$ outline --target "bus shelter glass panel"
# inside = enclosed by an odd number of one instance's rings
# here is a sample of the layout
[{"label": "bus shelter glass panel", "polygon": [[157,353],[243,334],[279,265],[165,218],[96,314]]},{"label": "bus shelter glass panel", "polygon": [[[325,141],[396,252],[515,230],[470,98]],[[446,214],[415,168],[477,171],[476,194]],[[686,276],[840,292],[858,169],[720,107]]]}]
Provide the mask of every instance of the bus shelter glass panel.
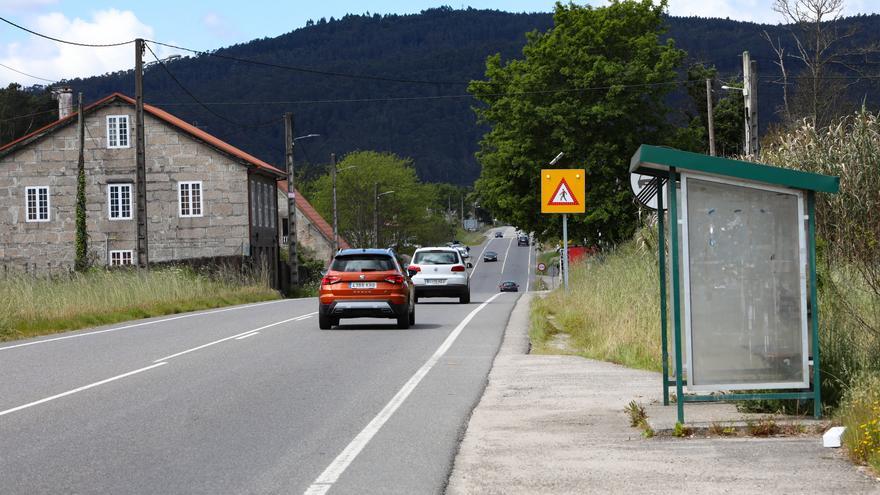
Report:
[{"label": "bus shelter glass panel", "polygon": [[808,388],[805,235],[803,227],[803,196],[799,191],[763,187],[711,178],[684,176],[685,186],[683,191],[684,217],[685,320],[688,367],[688,389],[697,391],[772,388]]}]

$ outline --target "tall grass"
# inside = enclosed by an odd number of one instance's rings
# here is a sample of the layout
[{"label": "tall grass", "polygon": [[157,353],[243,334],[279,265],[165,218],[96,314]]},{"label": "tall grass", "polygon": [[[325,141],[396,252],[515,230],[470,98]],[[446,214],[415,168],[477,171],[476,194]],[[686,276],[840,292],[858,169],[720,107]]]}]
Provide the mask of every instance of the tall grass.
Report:
[{"label": "tall grass", "polygon": [[[616,363],[635,368],[660,371],[661,367],[661,351],[659,325],[659,286],[656,256],[649,253],[651,247],[634,240],[619,247],[605,255],[571,265],[570,291],[556,290],[544,298],[534,300],[531,336],[540,348],[558,329],[570,334],[572,347],[582,356]],[[547,322],[548,315],[553,321],[552,325]]]},{"label": "tall grass", "polygon": [[95,270],[82,274],[77,273],[58,278],[36,278],[25,276],[16,276],[0,281],[0,340],[8,340],[134,319],[278,298],[278,294],[259,278],[246,279],[228,274],[210,277],[198,274],[186,268],[164,268],[141,272],[130,270]]}]

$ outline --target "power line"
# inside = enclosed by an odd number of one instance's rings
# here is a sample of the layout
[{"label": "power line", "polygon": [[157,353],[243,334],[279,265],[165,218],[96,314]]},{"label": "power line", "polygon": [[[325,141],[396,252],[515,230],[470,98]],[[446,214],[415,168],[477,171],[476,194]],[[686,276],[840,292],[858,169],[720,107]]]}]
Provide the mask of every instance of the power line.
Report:
[{"label": "power line", "polygon": [[260,128],[271,124],[275,124],[282,119],[278,118],[272,120],[256,124],[246,124],[230,119],[223,115],[218,113],[199,100],[194,94],[181,83],[167,67],[164,62],[157,57],[154,51],[150,48],[148,44],[144,42],[144,46],[150,51],[156,61],[165,71],[172,80],[197,104],[210,113],[226,122],[240,127],[255,128]]},{"label": "power line", "polygon": [[6,65],[1,63],[0,62],[0,66],[9,70],[25,76],[53,83],[58,82],[53,80],[29,74],[22,71]]},{"label": "power line", "polygon": [[[481,95],[467,94],[459,94],[424,96],[400,97],[360,98],[270,101],[218,102],[198,102],[202,105],[287,105],[307,104],[340,103],[384,102],[453,99],[463,99],[485,97],[524,96],[545,94],[564,93],[571,93],[617,89],[626,89],[689,84],[688,81],[677,80],[663,82],[651,83],[629,84],[581,88],[570,88],[528,91],[493,93],[489,93]],[[161,103],[151,103],[152,105],[161,106],[185,106],[192,104],[175,102]]]},{"label": "power line", "polygon": [[56,107],[52,109],[18,116],[9,117],[9,118],[0,119],[0,122],[9,122],[14,120],[18,120],[22,119],[50,113],[54,113],[58,111]]},{"label": "power line", "polygon": [[61,43],[71,45],[85,47],[114,47],[126,45],[134,42],[134,40],[116,43],[102,44],[94,44],[75,42],[61,39],[46,35],[32,30],[17,24],[5,18],[0,17],[0,20],[12,26],[39,37]]},{"label": "power line", "polygon": [[279,64],[236,57],[220,54],[215,52],[203,51],[160,42],[152,40],[144,40],[155,44],[167,47],[190,52],[199,55],[203,55],[228,60],[273,68],[326,76],[399,83],[437,85],[467,85],[471,81],[453,81],[427,80],[396,78],[391,77],[328,71],[304,67]]}]

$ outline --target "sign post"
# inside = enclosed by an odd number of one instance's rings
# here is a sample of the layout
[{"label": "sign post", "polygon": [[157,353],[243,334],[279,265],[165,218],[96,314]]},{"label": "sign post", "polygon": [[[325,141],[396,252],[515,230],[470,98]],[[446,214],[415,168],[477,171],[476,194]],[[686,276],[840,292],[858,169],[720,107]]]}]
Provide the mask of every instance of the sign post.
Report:
[{"label": "sign post", "polygon": [[585,207],[584,201],[585,195],[585,169],[541,169],[541,178],[542,213],[563,213],[563,244],[562,259],[563,281],[565,289],[568,289],[569,274],[567,213],[585,213]]}]

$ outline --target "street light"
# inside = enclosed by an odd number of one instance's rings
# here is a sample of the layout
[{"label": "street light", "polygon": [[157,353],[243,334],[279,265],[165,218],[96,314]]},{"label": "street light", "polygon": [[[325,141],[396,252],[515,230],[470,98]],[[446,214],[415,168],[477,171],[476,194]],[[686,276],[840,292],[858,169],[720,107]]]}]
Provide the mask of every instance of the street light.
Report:
[{"label": "street light", "polygon": [[338,251],[338,223],[337,200],[337,195],[336,174],[357,167],[354,165],[348,166],[341,169],[337,169],[336,162],[336,157],[335,153],[331,153],[331,171],[332,193],[333,225],[333,229],[332,250],[334,254]]},{"label": "street light", "polygon": [[375,246],[376,248],[380,247],[379,240],[379,217],[378,213],[379,209],[379,198],[386,195],[396,192],[392,190],[379,193],[379,183],[375,181],[374,189],[375,193],[374,212],[374,234]]}]

